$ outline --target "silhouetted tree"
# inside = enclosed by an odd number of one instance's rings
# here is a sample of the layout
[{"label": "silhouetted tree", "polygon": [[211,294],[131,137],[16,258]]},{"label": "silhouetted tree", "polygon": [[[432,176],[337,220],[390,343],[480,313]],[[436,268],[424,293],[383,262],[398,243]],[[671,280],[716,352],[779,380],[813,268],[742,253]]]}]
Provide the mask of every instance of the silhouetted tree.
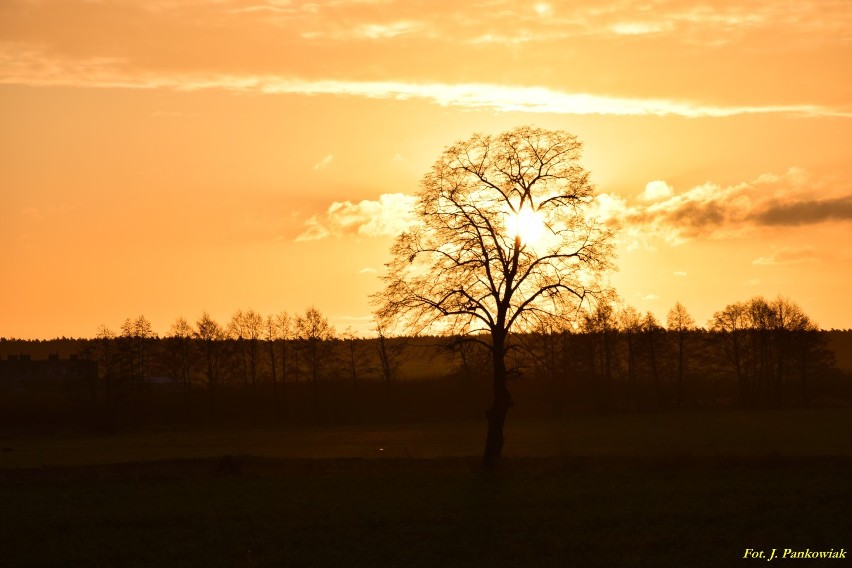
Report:
[{"label": "silhouetted tree", "polygon": [[647,355],[649,368],[657,399],[657,405],[663,408],[667,405],[660,377],[660,352],[662,340],[661,339],[664,330],[655,317],[651,312],[647,312],[641,323],[641,343],[643,350]]},{"label": "silhouetted tree", "polygon": [[796,382],[800,400],[807,402],[810,397],[808,386],[814,374],[829,374],[833,366],[832,358],[825,346],[825,339],[818,334],[818,328],[795,302],[780,297],[770,302],[761,297],[756,297],[744,302],[734,303],[715,313],[711,321],[712,329],[721,335],[728,359],[732,363],[740,388],[742,403],[751,405],[769,402],[776,404],[784,403],[793,393],[792,384]]},{"label": "silhouetted tree", "polygon": [[676,302],[667,315],[667,327],[669,331],[676,333],[677,349],[677,405],[683,405],[683,398],[685,367],[685,347],[688,335],[695,327],[695,321],[680,302]]},{"label": "silhouetted tree", "polygon": [[587,355],[590,359],[592,390],[597,410],[605,410],[609,409],[615,394],[615,387],[614,383],[615,371],[618,365],[617,360],[616,344],[618,329],[618,324],[612,299],[607,299],[598,303],[593,309],[586,312],[582,321],[581,328],[586,334],[590,344]]},{"label": "silhouetted tree", "polygon": [[183,317],[179,317],[172,325],[169,332],[169,336],[166,339],[166,350],[170,360],[172,372],[176,371],[181,383],[184,394],[184,402],[188,405],[190,393],[190,356],[192,339],[195,333],[190,324]]},{"label": "silhouetted tree", "polygon": [[105,397],[108,403],[110,396],[110,391],[112,375],[112,348],[116,335],[110,328],[104,325],[100,325],[98,329],[95,337],[99,346],[100,350],[99,358],[103,366],[103,373],[105,393]]},{"label": "silhouetted tree", "polygon": [[367,359],[363,347],[363,343],[355,331],[349,327],[340,335],[344,346],[343,365],[353,385],[356,383],[363,372]]},{"label": "silhouetted tree", "polygon": [[279,338],[280,332],[275,316],[269,314],[264,321],[263,336],[267,344],[270,364],[271,380],[273,388],[273,393],[277,393],[277,377],[276,352],[276,342]]},{"label": "silhouetted tree", "polygon": [[293,337],[293,323],[290,317],[286,311],[283,311],[274,317],[278,335],[280,340],[281,366],[281,389],[283,395],[286,384],[290,359],[290,352],[289,347]]},{"label": "silhouetted tree", "polygon": [[205,311],[196,323],[196,336],[199,340],[203,358],[205,363],[207,384],[208,389],[212,396],[219,382],[220,356],[221,346],[221,342],[224,338],[225,334],[221,326]]},{"label": "silhouetted tree", "polygon": [[258,345],[264,329],[264,321],[260,314],[251,309],[246,311],[238,310],[232,317],[227,328],[229,336],[238,342],[241,355],[243,372],[244,384],[251,385],[252,394],[256,391],[258,362]]},{"label": "silhouetted tree", "polygon": [[387,288],[375,296],[379,321],[386,325],[400,325],[408,331],[453,334],[466,333],[491,351],[493,403],[487,413],[488,425],[483,462],[492,463],[500,458],[504,441],[503,428],[512,400],[507,385],[507,357],[511,331],[535,329],[543,317],[569,317],[589,295],[601,291],[596,277],[609,268],[612,254],[608,233],[587,214],[595,196],[587,173],[579,164],[581,144],[573,134],[521,126],[498,136],[478,135],[447,148],[422,181],[415,210],[418,224],[398,237],[391,251],[393,257],[384,279]]},{"label": "silhouetted tree", "polygon": [[125,362],[129,377],[135,382],[143,384],[147,382],[149,365],[148,350],[149,339],[153,338],[154,334],[150,322],[141,314],[134,320],[127,318],[121,327],[121,337],[124,348]]},{"label": "silhouetted tree", "polygon": [[301,358],[305,365],[311,385],[313,411],[315,420],[319,419],[318,406],[317,383],[330,362],[329,351],[330,344],[329,340],[333,339],[335,333],[333,328],[319,310],[312,306],[308,308],[303,315],[297,317],[295,323],[295,331],[299,342]]},{"label": "silhouetted tree", "polygon": [[380,364],[379,368],[385,391],[385,400],[386,416],[387,420],[392,420],[393,416],[392,393],[392,385],[397,377],[399,367],[402,361],[402,356],[406,346],[404,338],[389,338],[380,323],[376,328],[378,339],[376,344],[377,352]]}]

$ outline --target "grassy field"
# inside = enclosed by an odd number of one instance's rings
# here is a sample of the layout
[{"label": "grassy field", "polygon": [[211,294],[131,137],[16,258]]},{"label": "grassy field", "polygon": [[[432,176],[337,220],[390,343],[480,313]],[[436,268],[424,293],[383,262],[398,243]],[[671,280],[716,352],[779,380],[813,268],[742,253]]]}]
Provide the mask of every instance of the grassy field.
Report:
[{"label": "grassy field", "polygon": [[100,438],[0,438],[0,565],[11,566],[726,566],[741,563],[745,549],[849,549],[852,541],[848,523],[852,491],[852,418],[848,410],[824,410],[636,416],[580,417],[562,422],[515,421],[508,430],[507,458],[497,471],[481,471],[477,461],[484,425],[476,423],[333,429],[139,433]]}]

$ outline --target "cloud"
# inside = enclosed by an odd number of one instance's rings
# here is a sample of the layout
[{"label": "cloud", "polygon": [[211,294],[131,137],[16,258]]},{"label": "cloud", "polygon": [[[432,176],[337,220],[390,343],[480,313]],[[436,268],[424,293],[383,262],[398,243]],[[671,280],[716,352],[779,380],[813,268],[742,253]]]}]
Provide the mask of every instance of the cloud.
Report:
[{"label": "cloud", "polygon": [[553,15],[553,10],[552,6],[548,4],[543,2],[539,2],[534,5],[533,8],[536,14],[541,17],[549,17]]},{"label": "cloud", "polygon": [[328,168],[331,164],[333,160],[333,154],[329,154],[325,156],[313,166],[313,170],[322,170]]},{"label": "cloud", "polygon": [[[828,181],[819,179],[802,170],[793,168],[782,174],[764,174],[749,182],[723,186],[708,182],[676,195],[667,183],[660,181],[650,182],[634,203],[616,194],[598,193],[587,215],[619,231],[619,237],[629,250],[640,248],[655,250],[652,241],[657,238],[674,246],[698,238],[737,238],[785,226],[852,221],[852,194],[836,196],[830,193]],[[303,241],[350,235],[373,236],[394,236],[404,231],[416,221],[412,211],[417,200],[414,196],[398,193],[382,195],[376,200],[332,202],[324,215],[315,215],[304,222],[305,228],[296,240]],[[806,261],[804,251],[781,250],[772,255],[755,260],[755,264],[774,264]],[[674,276],[685,277],[687,272],[675,271]]]},{"label": "cloud", "polygon": [[673,188],[664,181],[658,180],[647,182],[645,189],[642,194],[639,195],[639,199],[645,201],[656,201],[667,198],[670,198],[674,192]]},{"label": "cloud", "polygon": [[766,225],[796,225],[811,224],[826,221],[845,221],[852,220],[852,196],[844,196],[836,198],[804,200],[790,203],[772,203],[766,209],[755,214],[755,220]]},{"label": "cloud", "polygon": [[679,277],[687,277],[688,275],[688,273],[684,271],[676,271],[672,273],[674,274],[672,275]]},{"label": "cloud", "polygon": [[804,247],[802,248],[782,248],[775,251],[771,254],[767,256],[758,258],[753,261],[753,264],[766,266],[777,265],[784,265],[814,262],[818,261],[818,257],[816,251],[811,248]]},{"label": "cloud", "polygon": [[370,237],[395,236],[403,232],[415,222],[413,211],[416,200],[414,196],[398,193],[380,195],[378,200],[364,200],[354,203],[350,201],[334,202],[330,205],[324,215],[314,215],[305,222],[306,229],[297,237],[295,241],[305,241],[316,240],[332,236],[337,237],[358,235]]},{"label": "cloud", "polygon": [[[640,248],[654,250],[653,241],[659,239],[671,245],[678,245],[697,238],[721,239],[742,237],[782,226],[851,221],[850,207],[852,195],[832,195],[828,188],[829,183],[794,167],[783,174],[763,174],[752,181],[726,186],[707,182],[676,195],[664,181],[651,181],[633,203],[618,195],[599,193],[589,212],[589,216],[618,229],[619,237],[629,250]],[[304,221],[304,229],[295,240],[305,241],[344,236],[394,236],[404,231],[416,221],[412,211],[417,200],[414,196],[398,193],[382,195],[376,200],[332,202],[324,214],[315,215]],[[804,262],[809,258],[806,250],[785,250],[754,260],[759,265]],[[687,272],[675,271],[674,276],[685,277]]]},{"label": "cloud", "polygon": [[376,268],[370,267],[364,267],[357,272],[360,274],[374,274],[378,272]]},{"label": "cloud", "polygon": [[596,209],[599,219],[619,228],[630,249],[646,244],[649,238],[658,237],[671,244],[679,244],[695,238],[726,238],[743,236],[757,231],[786,226],[809,225],[831,222],[846,222],[852,220],[852,193],[840,194],[826,181],[794,168],[781,175],[764,174],[752,181],[723,187],[709,182],[657,201],[647,202],[648,197],[661,196],[669,190],[669,186],[653,185],[638,196],[640,202],[632,203],[618,196],[604,194],[598,195]]},{"label": "cloud", "polygon": [[386,23],[364,23],[354,26],[342,27],[328,31],[307,31],[300,34],[302,38],[310,40],[333,40],[337,41],[358,40],[382,40],[393,39],[422,32],[428,28],[424,23],[416,21],[397,21]]},{"label": "cloud", "polygon": [[614,33],[618,35],[640,35],[653,34],[670,31],[675,28],[671,21],[656,21],[654,22],[623,22],[614,24],[611,28]]},{"label": "cloud", "polygon": [[315,96],[342,96],[403,101],[410,100],[424,100],[440,106],[489,111],[575,115],[721,117],[756,114],[778,114],[811,117],[835,117],[852,118],[852,112],[843,109],[809,104],[769,105],[713,105],[695,101],[653,98],[620,97],[603,94],[572,92],[541,86],[513,86],[488,83],[457,83],[392,81],[310,80],[288,75],[258,74],[229,74],[194,72],[159,72],[132,69],[128,59],[102,57],[77,59],[52,56],[34,48],[24,49],[15,46],[0,50],[0,84],[18,84],[32,86],[68,86],[98,88],[155,89],[183,91],[219,90],[250,94]]}]

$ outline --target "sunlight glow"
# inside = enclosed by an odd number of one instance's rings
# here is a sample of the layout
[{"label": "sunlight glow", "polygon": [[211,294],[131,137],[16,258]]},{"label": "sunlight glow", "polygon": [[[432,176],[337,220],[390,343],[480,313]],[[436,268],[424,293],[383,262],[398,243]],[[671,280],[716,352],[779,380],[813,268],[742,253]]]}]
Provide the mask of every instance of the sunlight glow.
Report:
[{"label": "sunlight glow", "polygon": [[508,236],[511,238],[519,237],[522,243],[532,245],[538,242],[544,234],[544,221],[541,215],[530,208],[523,208],[517,213],[509,213],[506,217],[505,223]]}]

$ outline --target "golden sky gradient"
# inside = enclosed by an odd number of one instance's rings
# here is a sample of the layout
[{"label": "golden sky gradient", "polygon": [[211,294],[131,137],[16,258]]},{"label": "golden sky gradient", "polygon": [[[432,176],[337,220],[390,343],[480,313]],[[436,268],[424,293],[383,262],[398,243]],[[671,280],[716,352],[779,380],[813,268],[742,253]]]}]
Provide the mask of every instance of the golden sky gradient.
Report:
[{"label": "golden sky gradient", "polygon": [[3,0],[0,4],[0,234],[4,244],[0,283],[0,337],[94,336],[100,323],[117,330],[124,318],[145,315],[162,335],[179,315],[193,322],[206,310],[224,324],[237,309],[299,312],[314,304],[339,328],[369,329],[368,295],[376,290],[393,235],[404,227],[418,183],[445,146],[478,132],[498,133],[521,124],[569,130],[585,143],[583,160],[601,196],[599,215],[620,227],[615,286],[625,302],[662,317],[679,300],[701,324],[726,304],[759,295],[792,297],[823,327],[852,327],[852,238],[852,4],[848,0],[719,2],[606,0],[581,2],[331,0],[312,2],[280,0]]}]

